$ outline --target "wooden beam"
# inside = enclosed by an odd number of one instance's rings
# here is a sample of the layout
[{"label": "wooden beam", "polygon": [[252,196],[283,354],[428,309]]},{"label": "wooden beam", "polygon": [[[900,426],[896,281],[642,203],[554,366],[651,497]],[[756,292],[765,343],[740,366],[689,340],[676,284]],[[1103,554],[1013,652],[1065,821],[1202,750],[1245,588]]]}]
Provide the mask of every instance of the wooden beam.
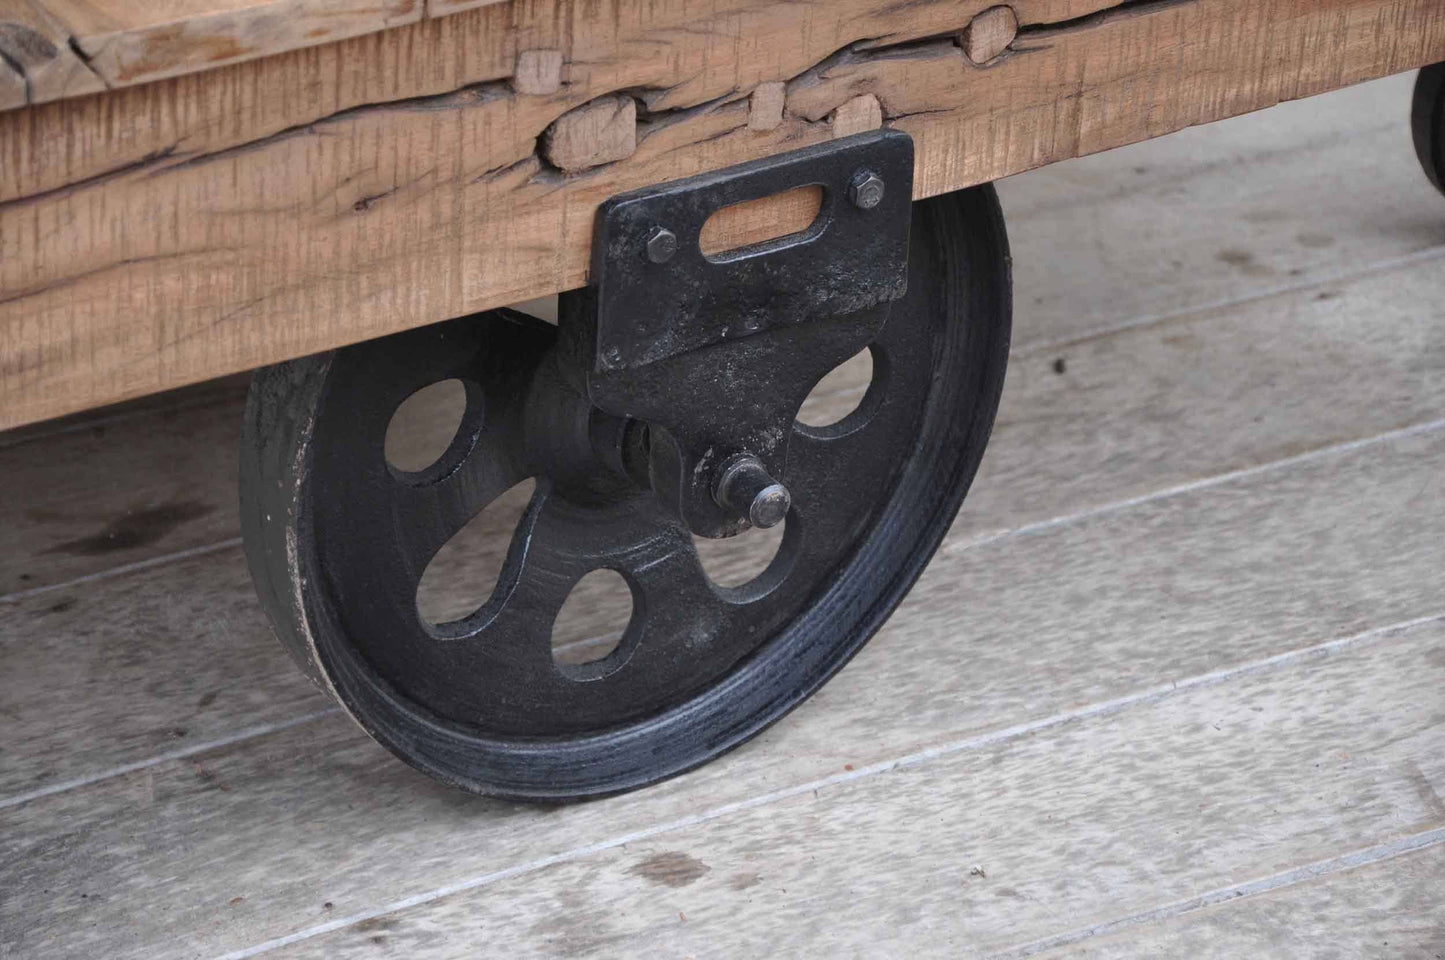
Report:
[{"label": "wooden beam", "polygon": [[[52,60],[53,72],[80,70],[100,89],[140,84],[371,33],[421,20],[423,16],[446,14],[501,0],[472,0],[464,4],[438,3],[435,11],[427,9],[424,0],[130,0],[3,0],[0,4],[0,20],[27,24],[26,19],[8,16],[16,8],[49,24],[46,33],[64,52]],[[37,103],[92,92],[72,83],[51,82],[33,87],[28,102]]]},{"label": "wooden beam", "polygon": [[[10,199],[0,206],[0,425],[16,425],[584,284],[594,209],[609,195],[821,141],[832,135],[831,117],[863,96],[875,99],[884,122],[913,134],[918,152],[916,195],[926,196],[1445,59],[1445,8],[1436,0],[1169,0],[1108,9],[1080,0],[1014,4],[1020,27],[1012,45],[984,66],[974,65],[954,39],[990,2],[887,3],[842,0],[828,7],[744,0],[693,5],[684,0],[626,7],[578,5],[572,21],[545,18],[562,8],[539,2],[489,7],[333,46],[370,49],[366,63],[327,75],[340,53],[326,46],[132,90],[0,114],[0,183]],[[622,94],[637,106],[635,151],[625,159],[568,176],[538,153],[539,140],[559,120],[600,97]],[[507,84],[522,49],[563,50],[568,81],[552,94],[524,94]],[[750,126],[750,94],[763,83],[786,82],[785,115],[771,130]],[[65,180],[34,161],[65,143]],[[377,85],[418,95],[357,102]],[[24,116],[19,146],[6,139],[6,119]]]},{"label": "wooden beam", "polygon": [[[527,50],[556,50],[563,56],[567,85],[543,103],[526,99],[525,107],[542,115],[534,136],[563,113],[597,97],[625,91],[637,92],[650,112],[677,112],[792,78],[856,43],[896,46],[957,31],[990,5],[990,0],[918,0],[897,11],[879,0],[832,0],[824,7],[780,0],[624,0],[584,5],[573,0],[515,0],[378,33],[156,82],[0,114],[0,202],[68,186],[159,160],[197,160],[367,107],[414,105],[465,88],[515,80]],[[1122,0],[1019,0],[1015,7],[1023,23],[1038,26],[1070,22],[1115,5]]]}]

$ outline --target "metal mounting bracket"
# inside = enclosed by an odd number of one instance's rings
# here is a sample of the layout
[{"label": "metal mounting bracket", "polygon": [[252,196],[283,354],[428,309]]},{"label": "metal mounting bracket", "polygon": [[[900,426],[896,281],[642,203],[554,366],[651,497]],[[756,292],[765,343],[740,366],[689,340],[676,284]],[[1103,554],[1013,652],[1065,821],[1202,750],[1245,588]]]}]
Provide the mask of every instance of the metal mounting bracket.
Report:
[{"label": "metal mounting bracket", "polygon": [[[754,458],[768,477],[785,483],[788,442],[798,408],[821,376],[871,343],[886,321],[890,303],[906,293],[914,144],[904,133],[883,129],[696,177],[620,195],[604,202],[597,215],[589,308],[562,318],[591,405],[615,416],[649,425],[648,473],[652,486],[700,536],[729,536],[747,527],[748,512],[718,492],[721,474],[741,457]],[[704,224],[718,209],[808,186],[822,187],[821,207],[812,225],[798,233],[720,254],[706,255],[698,244]]]}]

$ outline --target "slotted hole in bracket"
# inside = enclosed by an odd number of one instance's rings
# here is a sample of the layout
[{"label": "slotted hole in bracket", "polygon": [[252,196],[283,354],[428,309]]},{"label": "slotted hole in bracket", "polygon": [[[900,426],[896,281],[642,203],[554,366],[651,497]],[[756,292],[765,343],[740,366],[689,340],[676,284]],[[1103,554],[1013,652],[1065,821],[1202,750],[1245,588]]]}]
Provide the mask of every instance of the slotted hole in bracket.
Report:
[{"label": "slotted hole in bracket", "polygon": [[791,189],[765,197],[724,207],[714,212],[704,224],[699,237],[699,247],[708,260],[719,261],[762,244],[785,241],[805,233],[818,221],[824,198],[824,189],[818,185],[809,185]]}]

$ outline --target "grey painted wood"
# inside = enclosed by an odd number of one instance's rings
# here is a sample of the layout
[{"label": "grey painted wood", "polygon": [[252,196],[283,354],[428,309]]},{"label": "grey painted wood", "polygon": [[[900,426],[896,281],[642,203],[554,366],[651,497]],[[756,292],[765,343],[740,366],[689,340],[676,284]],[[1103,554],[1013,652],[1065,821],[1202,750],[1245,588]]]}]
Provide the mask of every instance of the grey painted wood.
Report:
[{"label": "grey painted wood", "polygon": [[1436,432],[1386,441],[941,556],[903,609],[850,668],[787,721],[730,757],[646,793],[558,811],[536,810],[463,798],[400,765],[335,716],[0,810],[0,857],[12,895],[0,906],[1,925],[39,957],[105,952],[114,957],[220,952],[302,930],[327,918],[376,911],[394,900],[699,814],[965,738],[985,736],[1119,697],[1137,696],[1187,678],[1439,611],[1438,572],[1445,557],[1445,517],[1433,479],[1445,464],[1445,433]]},{"label": "grey painted wood", "polygon": [[1445,415],[1445,299],[1444,260],[1394,269],[1351,282],[1323,286],[1096,339],[1066,349],[1013,357],[993,439],[954,536],[957,543],[1068,513],[1426,421]]},{"label": "grey painted wood", "polygon": [[98,413],[49,432],[9,438],[12,442],[0,446],[0,473],[12,494],[0,499],[0,529],[6,532],[5,550],[0,551],[0,594],[33,590],[163,554],[210,545],[238,534],[235,500],[242,391],[235,387],[170,397],[171,405],[156,401],[133,410]]},{"label": "grey painted wood", "polygon": [[1425,960],[1445,956],[1445,898],[1440,894],[1445,873],[1445,844],[1438,844],[1339,872],[1305,879],[1246,899],[1235,899],[1154,922],[1141,922],[1116,933],[1086,939],[1039,954],[1047,958],[1139,958],[1216,956],[1257,958],[1261,960],[1295,960],[1302,957],[1335,960],[1369,957],[1419,958]]},{"label": "grey painted wood", "polygon": [[165,566],[33,597],[3,607],[0,648],[0,803],[163,756],[205,748],[221,740],[266,729],[332,708],[332,702],[305,679],[274,638],[257,603],[239,546]]},{"label": "grey painted wood", "polygon": [[1142,143],[1123,150],[1070,161],[1003,181],[1000,187],[1015,257],[1016,310],[1015,349],[1026,352],[1151,316],[1171,314],[1305,282],[1317,282],[1382,261],[1445,243],[1445,201],[1429,187],[1414,157],[1408,134],[1412,76],[1401,75]]},{"label": "grey painted wood", "polygon": [[[1437,622],[1324,657],[1251,673],[1109,714],[988,743],[944,747],[949,752],[884,770],[858,763],[863,773],[745,810],[494,882],[276,950],[275,958],[373,956],[379,944],[401,956],[470,957],[481,943],[500,957],[684,956],[939,957],[1011,955],[1041,940],[1303,865],[1339,851],[1368,848],[1428,829],[1445,849],[1445,727],[1439,723],[1445,687],[1445,624]],[[1252,948],[1231,954],[1194,939],[1200,949],[1158,956],[1256,956]]]}]

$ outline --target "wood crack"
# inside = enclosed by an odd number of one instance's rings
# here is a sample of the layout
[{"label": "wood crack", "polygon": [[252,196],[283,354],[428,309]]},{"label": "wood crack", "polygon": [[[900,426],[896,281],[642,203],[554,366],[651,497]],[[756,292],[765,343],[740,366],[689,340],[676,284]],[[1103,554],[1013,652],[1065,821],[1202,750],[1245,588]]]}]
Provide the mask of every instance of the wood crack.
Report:
[{"label": "wood crack", "polygon": [[1077,17],[1060,21],[1029,24],[1020,24],[1018,34],[1019,38],[1031,38],[1043,35],[1055,36],[1100,26],[1115,21],[1158,12],[1167,8],[1191,5],[1199,0],[1122,0],[1114,6]]}]

